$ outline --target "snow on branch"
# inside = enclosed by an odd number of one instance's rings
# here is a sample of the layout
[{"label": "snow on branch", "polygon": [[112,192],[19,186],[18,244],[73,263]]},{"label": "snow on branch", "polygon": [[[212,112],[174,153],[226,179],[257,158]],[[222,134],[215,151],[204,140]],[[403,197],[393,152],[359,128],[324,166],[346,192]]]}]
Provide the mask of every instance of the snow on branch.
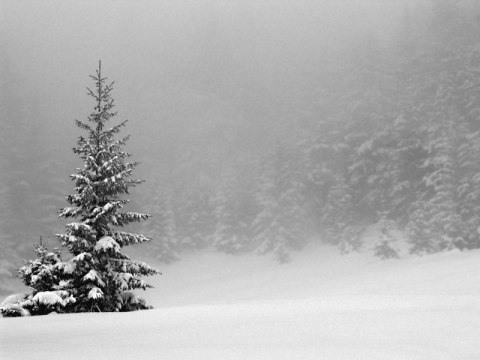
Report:
[{"label": "snow on branch", "polygon": [[94,249],[96,252],[107,251],[110,249],[112,249],[116,252],[120,251],[120,246],[113,238],[109,236],[105,236],[98,240],[96,244]]},{"label": "snow on branch", "polygon": [[134,234],[123,232],[114,232],[113,236],[114,236],[117,242],[123,246],[125,246],[133,244],[138,244],[147,242],[151,241],[151,239],[143,235],[139,234]]},{"label": "snow on branch", "polygon": [[72,262],[75,263],[87,260],[90,260],[92,257],[91,253],[83,252],[79,254],[71,259]]},{"label": "snow on branch", "polygon": [[88,296],[89,299],[98,299],[103,298],[104,294],[103,294],[102,290],[96,287],[94,287],[89,291]]},{"label": "snow on branch", "polygon": [[59,213],[59,217],[76,217],[81,210],[80,208],[76,207],[66,207]]},{"label": "snow on branch", "polygon": [[64,306],[70,302],[75,302],[75,299],[69,295],[67,291],[63,291],[52,291],[38,292],[31,300],[33,303],[46,305],[48,306],[59,305]]},{"label": "snow on branch", "polygon": [[92,227],[84,223],[73,222],[66,225],[70,232],[78,232],[80,231],[86,233],[91,233],[92,231]]},{"label": "snow on branch", "polygon": [[128,273],[119,273],[114,276],[117,287],[123,291],[129,290],[130,289],[129,282],[132,280],[133,276],[132,274]]},{"label": "snow on branch", "polygon": [[82,279],[83,282],[92,281],[99,285],[99,286],[104,287],[105,285],[104,281],[100,278],[99,274],[93,269],[89,271]]}]

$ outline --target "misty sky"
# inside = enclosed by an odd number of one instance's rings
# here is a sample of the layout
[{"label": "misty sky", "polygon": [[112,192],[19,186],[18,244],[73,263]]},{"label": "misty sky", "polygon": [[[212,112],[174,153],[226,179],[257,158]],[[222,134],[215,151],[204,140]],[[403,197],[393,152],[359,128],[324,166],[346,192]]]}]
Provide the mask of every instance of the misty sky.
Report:
[{"label": "misty sky", "polygon": [[[338,60],[338,55],[348,47],[360,46],[371,38],[386,42],[396,23],[403,15],[405,8],[416,9],[428,2],[395,0],[334,1],[243,1],[198,0],[194,1],[130,1],[6,1],[0,2],[1,45],[8,63],[7,71],[14,75],[17,92],[22,92],[22,102],[35,103],[39,116],[30,121],[39,121],[56,135],[59,146],[66,150],[72,147],[79,133],[73,119],[85,120],[93,108],[92,100],[87,96],[85,86],[94,86],[88,75],[93,74],[101,59],[105,75],[116,82],[113,94],[119,113],[118,120],[129,119],[127,132],[132,134],[129,150],[139,157],[153,150],[167,152],[189,127],[199,127],[214,114],[237,121],[250,121],[252,126],[278,114],[288,116],[286,108],[294,108],[296,102],[314,92],[321,76]],[[274,121],[267,126],[275,127]]]}]

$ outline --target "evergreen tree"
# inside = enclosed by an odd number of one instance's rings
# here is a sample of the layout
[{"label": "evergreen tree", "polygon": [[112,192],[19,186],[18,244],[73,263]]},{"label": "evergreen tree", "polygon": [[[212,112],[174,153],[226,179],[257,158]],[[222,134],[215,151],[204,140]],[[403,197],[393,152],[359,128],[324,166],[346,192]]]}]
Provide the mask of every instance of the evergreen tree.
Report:
[{"label": "evergreen tree", "polygon": [[158,177],[148,188],[148,192],[142,202],[150,215],[153,217],[153,221],[144,222],[141,227],[142,232],[147,232],[152,235],[154,239],[145,250],[150,254],[155,256],[158,260],[168,263],[178,260],[177,247],[178,249],[177,238],[177,232],[173,200],[173,190],[170,181],[162,177]]},{"label": "evergreen tree", "polygon": [[365,230],[363,226],[355,225],[347,226],[341,229],[341,233],[335,233],[329,228],[330,232],[327,232],[327,236],[339,236],[340,238],[339,246],[341,254],[346,254],[352,251],[358,252],[362,246],[362,241],[361,236],[364,230]]},{"label": "evergreen tree", "polygon": [[252,245],[252,233],[251,224],[254,219],[254,214],[256,209],[252,189],[248,188],[245,183],[246,174],[230,174],[224,176],[222,183],[216,197],[216,202],[215,215],[217,223],[213,239],[213,245],[220,251],[228,253],[237,253],[251,249]]},{"label": "evergreen tree", "polygon": [[20,294],[10,297],[11,301],[6,301],[0,309],[0,313],[5,316],[13,317],[17,316],[40,315],[44,315],[54,311],[57,312],[63,312],[67,311],[67,307],[76,301],[69,291],[61,289],[69,275],[69,267],[65,267],[61,260],[61,253],[57,247],[50,253],[40,237],[40,243],[34,246],[37,257],[35,260],[31,260],[25,261],[25,265],[18,270],[18,276],[21,278],[25,285],[33,290],[32,294],[20,295]]},{"label": "evergreen tree", "polygon": [[[456,143],[455,139],[457,135],[452,123],[446,124],[443,123],[438,126],[433,126],[430,130],[433,134],[434,139],[430,143],[432,146],[432,153],[426,161],[424,165],[433,169],[424,179],[429,200],[427,204],[427,208],[429,212],[429,224],[434,234],[436,235],[437,249],[452,248],[463,242],[465,227],[460,215],[460,208],[457,200],[458,178],[459,174],[458,167],[458,160],[456,154]],[[436,120],[442,123],[441,119]]]},{"label": "evergreen tree", "polygon": [[468,20],[458,3],[450,0],[433,1],[432,19],[423,35],[424,48],[406,61],[401,74],[406,89],[403,110],[410,127],[419,129],[414,137],[423,149],[421,161],[417,161],[417,177],[421,180],[415,190],[417,199],[412,204],[407,230],[412,246],[411,252],[428,252],[454,248],[474,247],[478,246],[478,212],[472,209],[478,208],[478,159],[478,121],[479,95],[478,84],[480,79],[477,38],[473,36],[477,31]]},{"label": "evergreen tree", "polygon": [[182,155],[174,164],[171,172],[172,196],[172,202],[173,212],[175,217],[177,245],[178,250],[189,249],[198,249],[203,248],[211,244],[211,238],[215,228],[214,203],[214,189],[217,176],[214,172],[214,168],[210,162],[211,159],[209,155],[202,158],[196,150],[189,148]]},{"label": "evergreen tree", "polygon": [[466,133],[463,138],[465,140],[458,146],[458,158],[461,175],[457,192],[458,203],[462,205],[461,214],[464,224],[466,228],[466,232],[464,237],[465,247],[470,248],[480,248],[480,163],[478,160],[480,157],[480,131],[476,131],[472,133]]},{"label": "evergreen tree", "polygon": [[71,217],[81,219],[66,225],[67,233],[55,235],[74,257],[68,261],[68,268],[71,272],[70,279],[59,288],[67,290],[76,300],[72,310],[76,312],[95,311],[116,311],[147,308],[144,301],[136,300],[132,303],[131,290],[151,288],[139,276],[159,274],[159,271],[142,262],[132,260],[121,252],[122,247],[151,241],[147,236],[114,230],[114,226],[122,227],[130,223],[148,219],[150,215],[133,212],[120,212],[129,201],[120,197],[124,194],[129,194],[129,189],[143,182],[139,180],[128,180],[138,163],[127,163],[126,159],[132,155],[121,150],[127,142],[130,136],[115,141],[114,136],[125,126],[126,121],[106,129],[107,122],[117,114],[112,111],[114,105],[111,94],[113,83],[109,85],[105,84],[106,79],[101,76],[101,62],[95,76],[91,76],[95,83],[95,91],[88,89],[88,94],[96,100],[94,111],[88,118],[88,124],[76,119],[76,126],[87,131],[88,137],[80,136],[74,151],[84,161],[84,168],[80,168],[71,177],[75,182],[76,194],[67,196],[67,201],[73,206],[62,209],[59,216],[67,218]]},{"label": "evergreen tree", "polygon": [[42,315],[47,314],[53,311],[58,312],[65,312],[69,306],[74,304],[76,300],[69,291],[62,289],[69,277],[70,269],[64,265],[61,260],[61,251],[55,247],[51,253],[42,242],[42,238],[40,238],[40,244],[34,246],[37,259],[27,261],[25,266],[19,269],[19,276],[23,281],[25,285],[33,289],[33,293],[29,295],[19,305],[33,315]]},{"label": "evergreen tree", "polygon": [[210,245],[212,235],[214,231],[214,211],[212,190],[209,184],[204,184],[202,179],[195,184],[190,184],[185,188],[177,188],[174,194],[178,194],[175,198],[175,215],[176,231],[178,238],[178,245],[179,249],[200,249]]},{"label": "evergreen tree", "polygon": [[304,186],[303,171],[304,162],[300,155],[294,149],[284,146],[280,146],[267,159],[261,172],[257,197],[259,211],[252,224],[254,235],[253,241],[258,244],[257,252],[261,254],[272,252],[280,263],[290,262],[289,250],[294,249],[299,249],[304,246],[307,235],[307,215],[303,205],[305,201],[303,195]]},{"label": "evergreen tree", "polygon": [[396,240],[392,232],[395,227],[395,222],[392,220],[387,218],[386,214],[382,214],[378,223],[378,228],[380,232],[380,236],[374,248],[375,255],[383,259],[395,258],[399,258],[398,252],[392,247],[392,243]]},{"label": "evergreen tree", "polygon": [[323,215],[321,219],[324,230],[325,241],[331,244],[340,245],[342,252],[348,252],[348,245],[345,243],[350,243],[353,238],[356,238],[355,231],[346,230],[353,221],[353,217],[352,214],[353,208],[351,192],[349,188],[342,177],[340,175],[336,184],[332,185],[328,193],[323,210]]},{"label": "evergreen tree", "polygon": [[429,213],[426,202],[422,201],[417,201],[410,206],[409,213],[409,221],[405,229],[408,242],[411,244],[410,253],[421,255],[436,251],[436,244],[435,237],[431,230]]}]

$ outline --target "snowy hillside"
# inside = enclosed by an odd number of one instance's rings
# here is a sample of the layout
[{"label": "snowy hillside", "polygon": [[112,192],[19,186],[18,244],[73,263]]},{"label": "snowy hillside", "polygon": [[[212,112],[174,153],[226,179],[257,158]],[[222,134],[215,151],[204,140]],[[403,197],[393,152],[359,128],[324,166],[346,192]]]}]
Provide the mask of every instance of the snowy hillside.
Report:
[{"label": "snowy hillside", "polygon": [[325,246],[313,247],[294,255],[294,262],[282,266],[263,257],[252,255],[234,257],[210,251],[189,254],[181,261],[168,265],[158,265],[164,274],[150,280],[157,287],[146,292],[145,297],[155,306],[156,310],[126,313],[58,315],[0,319],[0,358],[4,360],[17,359],[230,359],[407,359],[480,359],[480,251],[465,252],[453,251],[430,256],[381,261],[369,252],[340,256],[337,249]]}]

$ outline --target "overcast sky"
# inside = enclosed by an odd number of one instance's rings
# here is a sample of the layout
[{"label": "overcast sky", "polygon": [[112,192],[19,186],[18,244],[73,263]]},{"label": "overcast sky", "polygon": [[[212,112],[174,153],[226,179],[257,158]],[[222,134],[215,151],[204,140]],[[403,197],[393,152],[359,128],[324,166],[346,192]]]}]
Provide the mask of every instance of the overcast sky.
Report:
[{"label": "overcast sky", "polygon": [[[57,133],[64,135],[60,141],[70,148],[79,133],[73,122],[75,118],[82,120],[92,111],[93,105],[84,88],[93,85],[89,77],[102,59],[104,74],[117,83],[113,93],[120,119],[129,119],[128,132],[132,134],[132,147],[141,151],[157,142],[173,142],[190,124],[186,118],[193,118],[198,109],[197,101],[204,107],[224,107],[232,118],[259,122],[271,108],[281,110],[314,89],[316,77],[337,60],[338,53],[351,46],[361,46],[367,37],[386,42],[405,8],[418,9],[429,1],[376,0],[256,1],[201,0],[189,1],[2,1],[0,9],[3,49],[9,62],[8,72],[12,74],[26,102],[35,102],[39,109],[39,117],[31,121],[40,121]],[[198,113],[194,126],[201,126],[206,117]]]}]

